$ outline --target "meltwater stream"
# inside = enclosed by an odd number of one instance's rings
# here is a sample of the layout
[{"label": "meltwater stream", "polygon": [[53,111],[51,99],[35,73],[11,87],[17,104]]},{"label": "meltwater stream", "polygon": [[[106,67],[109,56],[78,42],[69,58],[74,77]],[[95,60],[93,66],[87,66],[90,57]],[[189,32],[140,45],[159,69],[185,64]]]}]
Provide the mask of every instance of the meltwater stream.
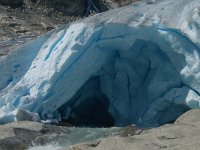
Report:
[{"label": "meltwater stream", "polygon": [[34,146],[29,148],[29,150],[56,150],[65,147],[65,148],[69,147],[68,148],[72,145],[85,142],[92,141],[102,138],[110,136],[119,136],[121,132],[122,134],[121,128],[84,128],[80,128],[72,127],[74,128],[69,128],[69,131],[66,133],[61,134],[63,135],[58,136],[46,137],[46,140],[45,145],[41,140],[37,139],[36,140],[32,142]]},{"label": "meltwater stream", "polygon": [[[132,124],[145,127],[153,127],[162,125],[173,121],[187,110],[200,107],[200,19],[200,5],[199,0],[181,0],[177,1],[171,0],[159,0],[152,4],[145,3],[145,1],[139,2],[132,5],[115,10],[109,11],[65,26],[50,32],[12,51],[8,54],[0,57],[0,124],[18,121],[27,116],[19,113],[19,108],[25,110],[30,113],[29,116],[37,115],[42,120],[49,122],[54,122],[68,121],[76,126],[96,126],[100,127],[119,126],[124,126]],[[70,128],[70,133],[64,133],[58,136],[53,136],[34,140],[32,149],[46,149],[63,147],[100,138],[117,133],[118,128],[79,128]],[[41,145],[47,145],[42,148]]]}]

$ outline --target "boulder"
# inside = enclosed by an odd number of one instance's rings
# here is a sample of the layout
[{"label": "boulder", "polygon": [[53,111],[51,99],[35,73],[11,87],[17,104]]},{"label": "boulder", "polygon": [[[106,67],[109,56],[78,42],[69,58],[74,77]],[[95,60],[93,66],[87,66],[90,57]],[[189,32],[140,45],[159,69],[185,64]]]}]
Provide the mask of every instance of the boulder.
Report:
[{"label": "boulder", "polygon": [[16,116],[17,121],[31,121],[40,122],[41,121],[39,116],[38,113],[34,113],[23,109],[21,108],[20,107],[17,111]]},{"label": "boulder", "polygon": [[194,109],[189,111],[188,111],[178,118],[175,122],[175,124],[180,124],[195,123],[200,122],[200,109]]},{"label": "boulder", "polygon": [[[115,136],[107,138],[102,139],[97,141],[71,146],[70,150],[123,150],[157,150],[161,149],[166,150],[198,150],[200,146],[199,140],[200,136],[200,123],[199,118],[200,114],[200,110],[190,110],[184,114],[179,118],[178,118],[174,124],[167,124],[158,128],[153,128],[142,132],[141,134],[137,135],[123,137]],[[69,148],[65,148],[61,150],[66,150]]]},{"label": "boulder", "polygon": [[24,150],[31,146],[32,146],[33,143],[40,143],[44,144],[48,142],[49,142],[47,137],[49,137],[53,134],[56,138],[56,135],[59,135],[64,132],[67,133],[67,129],[65,127],[61,127],[48,125],[44,125],[40,123],[27,121],[22,121],[20,122],[16,122],[0,126],[0,149],[3,150]]}]

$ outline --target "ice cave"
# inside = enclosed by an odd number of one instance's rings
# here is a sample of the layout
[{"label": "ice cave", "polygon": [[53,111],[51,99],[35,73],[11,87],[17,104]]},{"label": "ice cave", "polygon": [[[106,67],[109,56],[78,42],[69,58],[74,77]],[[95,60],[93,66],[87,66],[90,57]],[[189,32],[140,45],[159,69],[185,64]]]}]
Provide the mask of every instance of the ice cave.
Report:
[{"label": "ice cave", "polygon": [[[67,120],[78,126],[124,126],[132,124],[147,127],[157,126],[174,121],[179,116],[189,109],[194,108],[199,108],[200,78],[200,38],[197,30],[200,24],[198,20],[200,9],[200,3],[196,0],[192,1],[180,0],[185,2],[182,8],[180,2],[170,0],[166,1],[162,1],[153,5],[139,2],[126,7],[99,14],[84,20],[76,22],[50,32],[0,58],[0,123],[2,124],[18,120],[16,114],[19,107],[32,113],[38,113],[41,120],[52,121],[56,121]],[[173,15],[178,13],[181,15]]]}]

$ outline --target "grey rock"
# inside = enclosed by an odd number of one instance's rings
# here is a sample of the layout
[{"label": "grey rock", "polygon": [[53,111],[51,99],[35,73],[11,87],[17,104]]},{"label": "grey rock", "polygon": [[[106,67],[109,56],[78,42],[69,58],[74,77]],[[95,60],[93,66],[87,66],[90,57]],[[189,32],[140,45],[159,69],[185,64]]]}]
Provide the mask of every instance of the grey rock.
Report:
[{"label": "grey rock", "polygon": [[17,121],[31,121],[40,122],[41,121],[39,115],[37,113],[33,113],[28,111],[21,108],[20,107],[17,111],[16,116]]},{"label": "grey rock", "polygon": [[87,0],[72,0],[74,1],[70,0],[50,0],[52,1],[44,0],[38,0],[37,3],[43,5],[47,5],[56,9],[63,12],[68,15],[81,15],[84,11],[86,7],[87,3]]},{"label": "grey rock", "polygon": [[90,0],[90,6],[86,7],[87,3],[85,2],[88,0],[50,0],[52,1],[44,0],[0,0],[0,57],[5,55],[13,49],[15,49],[23,44],[28,41],[32,40],[48,31],[53,29],[80,19],[84,18],[83,14],[92,15],[96,14],[95,10],[96,11],[100,12],[130,4],[139,0]]},{"label": "grey rock", "polygon": [[200,122],[200,109],[194,109],[189,111],[188,111],[178,118],[175,122],[175,124],[187,124],[190,123],[188,124]]},{"label": "grey rock", "polygon": [[[130,126],[119,129],[116,129],[116,131],[108,134],[107,138],[103,138],[93,141],[74,145],[70,147],[63,148],[62,150],[126,150],[157,150],[161,149],[168,150],[198,150],[200,145],[199,141],[200,135],[200,122],[199,118],[200,114],[200,110],[190,110],[177,119],[174,124],[167,124],[163,126],[157,128],[147,129],[142,129],[135,126]],[[0,126],[0,149],[5,150],[23,150],[29,148],[34,143],[37,145],[45,145],[60,140],[63,142],[69,140],[68,138],[74,138],[78,136],[74,132],[79,129],[73,128],[62,127],[58,126],[46,125],[40,123],[27,121],[22,121],[8,124]]]},{"label": "grey rock", "polygon": [[76,145],[69,147],[71,148],[65,148],[61,150],[118,150],[157,150],[161,149],[166,150],[198,150],[200,146],[200,141],[199,143],[200,135],[200,110],[190,110],[184,114],[179,118],[177,120],[174,124],[167,124],[158,128],[155,128],[144,131],[141,134],[137,135],[121,137],[117,136],[101,139],[97,141],[86,143]]},{"label": "grey rock", "polygon": [[27,121],[22,121],[20,122],[16,122],[0,126],[0,150],[24,150],[31,146],[33,143],[37,144],[45,144],[49,142],[49,139],[46,137],[50,137],[52,134],[54,138],[55,137],[60,135],[63,133],[67,133],[67,128],[63,127],[54,126],[48,125],[44,125],[40,123]]},{"label": "grey rock", "polygon": [[[43,124],[35,122],[25,121],[19,121],[21,122],[9,123],[11,124],[0,125],[0,150],[23,150],[33,146],[35,148],[37,148],[37,146],[41,147],[49,144],[58,144],[63,147],[68,145],[75,144],[86,141],[89,141],[100,138],[112,136],[125,137],[140,134],[142,129],[140,129],[135,126],[130,126],[123,128],[106,128],[108,129],[100,128],[77,128],[71,127],[55,126]],[[93,147],[97,145],[100,141],[98,140],[94,142],[93,141],[90,145],[88,142],[87,146],[93,145]]]}]

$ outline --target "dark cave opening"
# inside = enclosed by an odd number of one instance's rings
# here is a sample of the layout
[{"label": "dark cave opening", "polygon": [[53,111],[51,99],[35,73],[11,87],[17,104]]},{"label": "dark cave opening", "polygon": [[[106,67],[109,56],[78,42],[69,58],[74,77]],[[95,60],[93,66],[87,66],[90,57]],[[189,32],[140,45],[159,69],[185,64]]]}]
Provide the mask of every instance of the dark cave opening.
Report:
[{"label": "dark cave opening", "polygon": [[114,126],[120,127],[134,124],[141,127],[153,127],[172,122],[190,108],[185,105],[184,98],[185,100],[190,89],[186,86],[183,83],[179,73],[175,68],[173,64],[168,57],[156,43],[140,40],[136,40],[130,49],[125,55],[121,54],[115,55],[108,64],[101,68],[100,72],[86,81],[85,83],[68,102],[59,108],[59,112],[61,112],[61,118],[66,122],[73,126],[109,127]]},{"label": "dark cave opening", "polygon": [[78,126],[103,127],[110,127],[114,126],[114,120],[108,111],[109,105],[109,101],[107,97],[100,99],[97,97],[92,97],[82,102],[82,103],[72,110],[72,114],[67,121],[68,122],[72,125]]},{"label": "dark cave opening", "polygon": [[61,113],[62,119],[62,120],[61,124],[65,123],[71,126],[84,127],[111,127],[115,125],[114,119],[110,113],[109,111],[110,103],[109,98],[104,94],[100,91],[100,81],[99,77],[94,77],[90,79],[89,79],[85,84],[70,101],[70,102],[65,104],[61,107],[59,108],[59,112],[66,112],[70,105],[70,111],[67,115]]}]

